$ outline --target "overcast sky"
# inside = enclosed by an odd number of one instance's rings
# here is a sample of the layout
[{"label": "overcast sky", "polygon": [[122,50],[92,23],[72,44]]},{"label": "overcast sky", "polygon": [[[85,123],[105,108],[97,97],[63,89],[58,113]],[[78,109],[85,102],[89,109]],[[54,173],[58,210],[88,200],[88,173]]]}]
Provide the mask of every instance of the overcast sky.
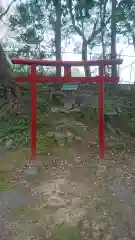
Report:
[{"label": "overcast sky", "polygon": [[8,3],[9,2],[11,1],[7,0],[0,0],[0,2],[1,6],[6,7]]},{"label": "overcast sky", "polygon": [[[118,55],[122,50],[122,55],[125,55],[121,57],[124,59],[122,66],[120,68],[120,77],[121,81],[126,83],[129,82],[134,82],[135,78],[135,59],[134,54],[135,56],[134,50],[132,46],[127,46],[122,44],[118,44],[117,49],[119,49]],[[63,55],[63,60],[81,60],[81,53],[80,55],[78,54],[68,53],[72,51],[71,46],[70,44],[70,47],[69,47],[66,49],[67,53]],[[1,39],[5,36],[9,35],[9,32],[7,26],[2,23],[0,23],[0,30],[1,28],[0,39]],[[0,5],[6,8],[10,2],[12,0],[0,0]],[[97,55],[98,53],[98,48],[97,50]]]}]

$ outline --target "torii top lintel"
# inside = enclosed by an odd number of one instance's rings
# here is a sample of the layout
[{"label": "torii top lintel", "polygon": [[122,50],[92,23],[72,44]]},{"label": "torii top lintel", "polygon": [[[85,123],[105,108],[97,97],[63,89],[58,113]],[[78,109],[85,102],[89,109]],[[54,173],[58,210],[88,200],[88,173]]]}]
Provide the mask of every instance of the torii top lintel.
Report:
[{"label": "torii top lintel", "polygon": [[108,59],[102,60],[97,60],[81,61],[71,61],[55,60],[50,60],[34,59],[24,59],[12,58],[12,62],[15,64],[21,64],[32,65],[36,65],[53,66],[97,66],[114,65],[118,65],[122,64],[123,60],[119,59],[114,59],[106,60]]}]

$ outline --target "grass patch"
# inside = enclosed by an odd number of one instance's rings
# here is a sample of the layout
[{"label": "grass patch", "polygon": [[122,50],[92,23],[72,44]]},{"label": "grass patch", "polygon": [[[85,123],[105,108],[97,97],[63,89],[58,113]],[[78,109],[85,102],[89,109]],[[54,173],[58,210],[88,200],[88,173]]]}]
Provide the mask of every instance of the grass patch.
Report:
[{"label": "grass patch", "polygon": [[35,206],[27,204],[24,204],[20,205],[20,206],[13,209],[12,210],[12,215],[13,217],[18,219],[18,217],[19,215],[19,219],[23,220],[27,218],[28,219],[33,219],[37,218],[37,212]]},{"label": "grass patch", "polygon": [[37,153],[38,155],[42,155],[47,154],[47,153],[52,151],[53,147],[55,146],[55,142],[53,138],[50,138],[44,135],[38,134],[37,139]]},{"label": "grass patch", "polygon": [[18,219],[19,216],[19,219],[24,220],[28,218],[33,220],[45,218],[48,214],[48,217],[50,214],[50,216],[59,208],[54,208],[48,207],[45,203],[38,206],[27,204],[23,204],[18,207],[12,209],[12,215],[13,217]]},{"label": "grass patch", "polygon": [[75,240],[80,240],[82,239],[80,233],[80,229],[78,227],[74,227],[65,225],[64,225],[60,226],[60,227],[56,229],[55,235],[55,239],[58,240],[72,240],[70,239]]},{"label": "grass patch", "polygon": [[25,165],[27,162],[28,164],[28,149],[22,149],[14,152],[10,150],[5,152],[1,153],[0,158],[1,165],[0,166],[0,192],[2,192],[7,191],[13,187],[12,181],[13,177],[13,174],[16,170],[18,168]]},{"label": "grass patch", "polygon": [[[56,209],[45,207],[41,205],[41,206],[36,208],[34,205],[27,205],[25,204],[13,209],[12,210],[12,219],[16,220],[20,220],[24,222],[26,220],[32,220],[33,224],[34,222],[34,227],[33,232],[35,232],[34,236],[35,236],[36,240],[38,237],[39,239],[41,235],[43,239],[46,239],[46,232],[47,228],[46,227],[46,223],[50,224],[49,223],[49,216],[50,218],[50,223],[52,226],[52,228],[50,230],[52,234],[50,239],[61,240],[82,240],[83,238],[81,237],[80,230],[81,230],[79,226],[73,227],[66,224],[66,223],[60,226],[59,227],[55,225],[55,221],[53,225],[52,222],[52,216]],[[35,223],[38,221],[40,223],[38,226],[36,225],[35,227]],[[41,224],[42,222],[42,225],[39,225]]]},{"label": "grass patch", "polygon": [[9,170],[0,170],[0,192],[3,192],[8,191],[11,186],[10,182],[9,178],[10,180],[10,174],[11,174]]}]

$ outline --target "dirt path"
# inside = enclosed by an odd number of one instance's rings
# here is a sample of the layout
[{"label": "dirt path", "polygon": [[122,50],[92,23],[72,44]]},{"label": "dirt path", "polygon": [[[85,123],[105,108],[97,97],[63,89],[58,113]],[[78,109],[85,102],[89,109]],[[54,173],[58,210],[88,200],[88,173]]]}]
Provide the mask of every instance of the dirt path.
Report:
[{"label": "dirt path", "polygon": [[96,240],[100,239],[107,240],[119,239],[124,240],[135,239],[135,163],[134,161],[135,157],[134,153],[123,153],[123,148],[113,155],[109,149],[105,156],[106,161],[102,164],[97,164],[98,154],[96,149],[94,150],[87,148],[76,147],[71,149],[63,148],[56,148],[51,155],[46,156],[41,158],[42,168],[36,179],[26,181],[23,171],[18,174],[19,183],[12,190],[0,193],[0,239],[21,240],[43,240],[47,239],[54,240],[74,240],[89,239]]}]

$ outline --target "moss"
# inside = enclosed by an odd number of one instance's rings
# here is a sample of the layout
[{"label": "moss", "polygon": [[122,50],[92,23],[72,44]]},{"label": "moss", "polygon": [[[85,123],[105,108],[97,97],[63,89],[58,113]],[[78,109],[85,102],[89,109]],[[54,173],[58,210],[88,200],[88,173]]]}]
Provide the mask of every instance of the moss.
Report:
[{"label": "moss", "polygon": [[18,207],[12,209],[12,216],[14,216],[14,218],[18,218],[18,215],[20,219],[27,219],[25,218],[29,219],[28,218],[30,219],[36,217],[37,217],[37,212],[35,208],[36,207],[28,204],[23,204]]},{"label": "moss", "polygon": [[0,170],[0,192],[4,192],[9,190],[11,187],[10,180],[10,176],[11,172],[8,170]]},{"label": "moss", "polygon": [[55,237],[56,235],[55,239],[58,240],[72,240],[70,239],[75,240],[79,240],[81,239],[81,235],[80,237],[79,234],[80,236],[78,228],[76,227],[77,228],[73,227],[64,225],[58,228],[57,229],[55,233]]},{"label": "moss", "polygon": [[44,204],[43,204],[39,206],[35,205],[37,206],[30,204],[22,204],[19,206],[12,209],[12,215],[13,217],[18,219],[18,218],[22,220],[29,219],[27,218],[32,219],[33,219],[33,220],[42,218],[46,217],[47,214],[48,216],[54,213],[57,209],[48,207],[44,201]]},{"label": "moss", "polygon": [[46,154],[51,151],[55,144],[55,143],[53,138],[50,138],[45,135],[38,134],[37,139],[37,154],[39,155]]}]

